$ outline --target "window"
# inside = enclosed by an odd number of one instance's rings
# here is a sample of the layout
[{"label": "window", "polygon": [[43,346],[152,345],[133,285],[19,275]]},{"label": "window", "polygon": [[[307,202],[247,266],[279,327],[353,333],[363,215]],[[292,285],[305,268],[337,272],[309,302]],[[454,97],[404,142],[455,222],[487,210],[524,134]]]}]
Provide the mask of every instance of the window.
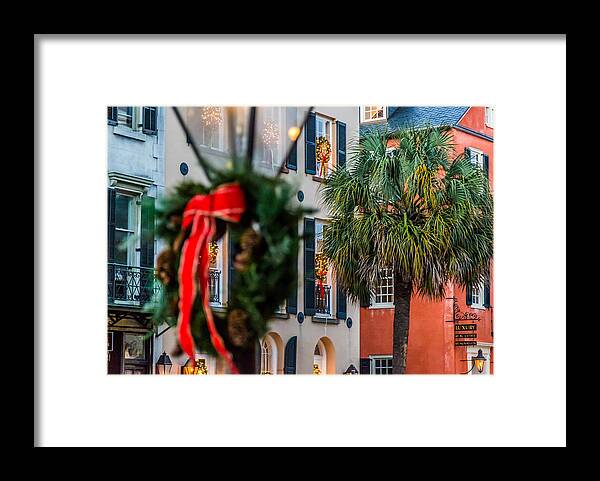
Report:
[{"label": "window", "polygon": [[266,337],[261,344],[261,369],[260,374],[273,374],[272,369],[272,351],[270,343]]},{"label": "window", "polygon": [[382,120],[386,119],[386,111],[385,106],[361,106],[362,114],[362,121],[365,122],[373,121]]},{"label": "window", "polygon": [[331,300],[332,280],[331,271],[324,253],[324,231],[327,225],[320,221],[315,219],[315,308],[317,316],[327,316],[331,315]]},{"label": "window", "polygon": [[[332,120],[316,115],[316,139],[317,145],[316,168],[316,175],[323,178],[327,177],[329,173],[332,160],[333,145],[332,134]],[[324,140],[326,140],[329,144],[330,150],[328,156],[319,156],[319,143]]]},{"label": "window", "polygon": [[484,284],[480,283],[471,287],[471,303],[472,301],[471,307],[479,308],[484,309]]},{"label": "window", "polygon": [[224,151],[224,122],[223,109],[220,107],[203,107],[202,110],[199,137],[199,141],[200,145],[219,151]]},{"label": "window", "polygon": [[494,108],[492,107],[485,107],[485,125],[491,128],[494,128]]},{"label": "window", "polygon": [[392,360],[393,360],[392,356],[371,356],[371,374],[380,375],[388,374],[392,374]]},{"label": "window", "polygon": [[394,302],[393,281],[393,270],[390,268],[383,268],[380,273],[380,281],[376,289],[374,301],[373,303],[375,307],[392,307]]},{"label": "window", "polygon": [[483,152],[480,151],[472,148],[469,148],[470,158],[471,162],[476,166],[483,169],[484,163],[484,156]]},{"label": "window", "polygon": [[119,125],[123,125],[133,129],[133,107],[123,107],[119,106],[117,109],[117,122]]},{"label": "window", "polygon": [[222,306],[222,267],[223,263],[222,258],[223,258],[222,249],[222,238],[217,241],[209,243],[209,302],[213,305]]},{"label": "window", "polygon": [[259,129],[258,142],[260,146],[262,155],[258,161],[259,167],[269,170],[279,169],[279,164],[282,158],[282,135],[288,132],[280,127],[287,125],[283,116],[285,110],[280,107],[266,107],[260,110],[261,117],[259,120]]},{"label": "window", "polygon": [[137,265],[136,258],[135,242],[137,229],[138,211],[136,200],[134,196],[116,193],[115,222],[115,263],[125,265]]}]

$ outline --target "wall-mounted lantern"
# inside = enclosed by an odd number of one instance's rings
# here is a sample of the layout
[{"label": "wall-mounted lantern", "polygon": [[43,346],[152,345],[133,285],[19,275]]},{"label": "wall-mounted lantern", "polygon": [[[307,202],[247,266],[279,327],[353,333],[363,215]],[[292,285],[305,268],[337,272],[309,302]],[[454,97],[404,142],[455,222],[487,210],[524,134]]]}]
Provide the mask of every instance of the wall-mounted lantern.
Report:
[{"label": "wall-mounted lantern", "polygon": [[156,374],[162,375],[170,373],[172,367],[172,363],[169,356],[164,351],[160,356],[156,364]]}]

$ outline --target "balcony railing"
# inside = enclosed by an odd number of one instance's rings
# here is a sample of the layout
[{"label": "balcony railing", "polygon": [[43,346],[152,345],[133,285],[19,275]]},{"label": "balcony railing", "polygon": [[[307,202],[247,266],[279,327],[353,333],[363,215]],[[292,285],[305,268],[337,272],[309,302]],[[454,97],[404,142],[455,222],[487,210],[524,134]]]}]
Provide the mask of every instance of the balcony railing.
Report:
[{"label": "balcony railing", "polygon": [[331,286],[323,285],[322,287],[316,284],[315,289],[315,310],[317,314],[330,315],[331,313]]},{"label": "balcony railing", "polygon": [[209,273],[209,301],[212,303],[219,304],[221,303],[220,298],[220,293],[221,271],[219,270],[210,268]]},{"label": "balcony railing", "polygon": [[152,268],[129,266],[120,264],[108,263],[108,301],[112,304],[129,304],[137,307],[141,307],[147,302],[151,300],[154,294],[160,292],[161,284],[155,277],[155,270]]}]

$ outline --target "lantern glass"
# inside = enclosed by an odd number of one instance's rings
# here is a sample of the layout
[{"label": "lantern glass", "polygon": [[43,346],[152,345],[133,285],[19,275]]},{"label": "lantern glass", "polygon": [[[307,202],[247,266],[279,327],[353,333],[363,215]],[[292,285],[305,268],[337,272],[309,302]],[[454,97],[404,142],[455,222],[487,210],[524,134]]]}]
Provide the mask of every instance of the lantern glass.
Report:
[{"label": "lantern glass", "polygon": [[171,369],[172,363],[169,356],[164,351],[160,356],[157,362],[156,367],[156,372],[160,375],[169,374]]},{"label": "lantern glass", "polygon": [[477,356],[472,358],[474,363],[475,367],[479,373],[483,373],[484,365],[486,360],[487,359],[483,356],[481,348],[480,350],[479,348]]},{"label": "lantern glass", "polygon": [[[220,171],[232,170],[236,165],[251,163],[253,170],[268,176],[277,175],[291,148],[300,135],[310,108],[293,106],[277,107],[256,107],[253,112],[251,107],[203,106],[201,107],[183,107],[179,110],[188,130],[189,136],[210,168]],[[252,146],[252,159],[247,158],[249,146]]]}]

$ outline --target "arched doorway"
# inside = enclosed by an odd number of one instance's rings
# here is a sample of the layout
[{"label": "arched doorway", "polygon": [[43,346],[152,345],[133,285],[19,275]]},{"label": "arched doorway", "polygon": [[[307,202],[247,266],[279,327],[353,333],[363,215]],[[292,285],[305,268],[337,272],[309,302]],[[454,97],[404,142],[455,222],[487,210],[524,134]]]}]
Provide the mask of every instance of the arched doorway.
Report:
[{"label": "arched doorway", "polygon": [[312,373],[317,375],[330,374],[335,374],[336,365],[335,352],[334,346],[330,339],[326,337],[322,337],[316,343],[313,354],[313,366]]}]

